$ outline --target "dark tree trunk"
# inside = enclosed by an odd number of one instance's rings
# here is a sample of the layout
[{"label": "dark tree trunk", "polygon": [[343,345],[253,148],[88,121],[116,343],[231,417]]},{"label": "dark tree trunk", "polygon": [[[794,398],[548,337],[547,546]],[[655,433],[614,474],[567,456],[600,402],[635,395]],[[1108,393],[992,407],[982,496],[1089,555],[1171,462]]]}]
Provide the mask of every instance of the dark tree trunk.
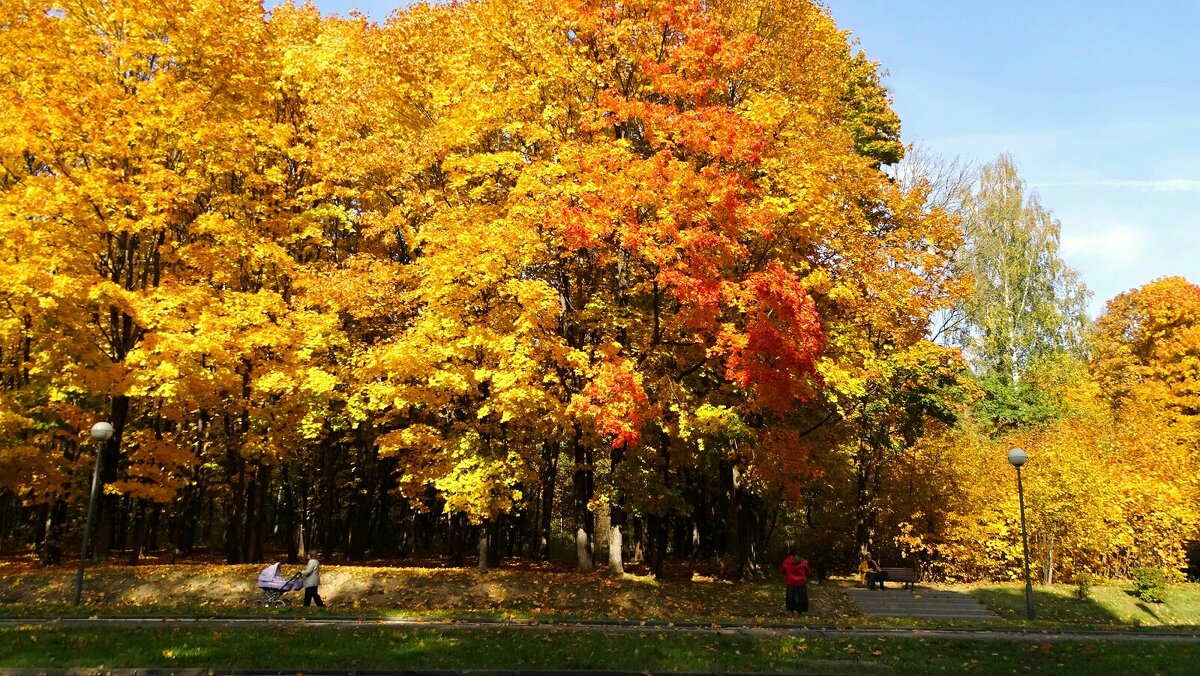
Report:
[{"label": "dark tree trunk", "polygon": [[56,565],[62,562],[64,557],[64,552],[62,539],[64,522],[68,512],[66,501],[58,500],[53,503],[44,507],[44,517],[40,521],[42,526],[38,540],[37,547],[40,559],[43,565]]},{"label": "dark tree trunk", "polygon": [[201,514],[205,501],[205,481],[198,468],[196,474],[196,483],[185,490],[185,501],[181,511],[181,517],[178,521],[178,531],[175,532],[176,527],[173,522],[172,544],[173,548],[184,556],[191,556],[194,552],[196,539],[200,526]]},{"label": "dark tree trunk", "polygon": [[228,500],[225,536],[226,562],[230,564],[236,564],[244,562],[242,557],[244,537],[242,526],[244,522],[244,511],[246,503],[246,481],[241,458],[235,451],[231,451],[228,458],[231,464],[230,483],[231,490]]},{"label": "dark tree trunk", "polygon": [[321,456],[321,473],[325,480],[321,490],[321,507],[319,519],[313,541],[319,542],[321,547],[327,551],[332,551],[335,542],[339,540],[336,521],[336,502],[339,498],[336,491],[338,469],[335,459],[341,449],[342,444],[323,444]]},{"label": "dark tree trunk", "polygon": [[[652,515],[649,523],[652,533],[652,544],[650,564],[651,572],[656,579],[662,579],[665,561],[668,549],[669,525],[669,514]],[[670,473],[671,463],[670,438],[666,431],[662,429],[659,440],[659,451],[661,458],[661,471],[662,490],[665,495],[671,489]]]},{"label": "dark tree trunk", "polygon": [[132,508],[134,513],[134,521],[131,541],[130,542],[128,564],[132,566],[138,564],[139,560],[144,553],[146,537],[146,505],[142,499],[135,500]]},{"label": "dark tree trunk", "polygon": [[869,443],[863,443],[860,447],[856,471],[855,539],[859,560],[878,555],[876,548],[876,534],[877,512],[875,502],[878,486],[878,454]]},{"label": "dark tree trunk", "polygon": [[120,453],[124,429],[128,419],[130,400],[126,395],[113,397],[110,406],[109,422],[114,430],[112,437],[104,443],[101,454],[100,493],[101,498],[97,504],[97,527],[92,539],[94,556],[98,560],[106,560],[112,551],[117,527],[117,510],[120,499],[115,495],[107,495],[104,490],[104,486],[117,480],[121,455]]},{"label": "dark tree trunk", "polygon": [[115,538],[113,544],[113,550],[122,550],[127,547],[128,539],[128,534],[130,522],[129,517],[130,512],[131,498],[128,494],[124,494],[119,498],[116,520],[117,525]]},{"label": "dark tree trunk", "polygon": [[647,518],[647,523],[649,534],[649,548],[650,554],[649,565],[651,574],[657,579],[663,579],[665,559],[667,551],[668,521],[666,516],[650,514]]},{"label": "dark tree trunk", "polygon": [[494,549],[494,545],[492,541],[493,530],[491,521],[485,520],[480,525],[478,529],[477,570],[481,572],[487,571],[491,566],[493,558],[492,550]]},{"label": "dark tree trunk", "polygon": [[255,474],[255,484],[250,496],[253,501],[253,514],[248,514],[246,548],[244,560],[248,562],[261,562],[263,557],[265,537],[268,514],[272,469],[271,465],[260,465]]},{"label": "dark tree trunk", "polygon": [[159,538],[163,506],[156,503],[151,513],[148,528],[146,540],[146,551],[153,552],[159,550]]},{"label": "dark tree trunk", "polygon": [[507,531],[505,527],[507,520],[505,514],[501,514],[484,524],[489,533],[488,537],[489,549],[489,567],[494,568],[499,568],[503,559],[503,553],[506,545],[504,540],[504,536]]},{"label": "dark tree trunk", "polygon": [[561,449],[554,443],[546,443],[543,450],[543,462],[540,480],[541,488],[541,495],[539,517],[538,544],[536,558],[543,562],[549,561],[553,512],[558,464]]},{"label": "dark tree trunk", "polygon": [[299,554],[298,550],[296,508],[289,464],[285,463],[282,468],[281,475],[280,519],[284,545],[286,552],[286,561],[290,564],[299,564]]},{"label": "dark tree trunk", "polygon": [[454,566],[462,566],[465,556],[463,542],[465,535],[464,531],[466,530],[465,516],[461,513],[455,512],[448,517],[448,534],[447,538],[448,542],[450,563]]},{"label": "dark tree trunk", "polygon": [[385,458],[380,460],[377,473],[377,494],[376,509],[371,531],[373,533],[371,550],[380,553],[395,551],[396,547],[395,533],[403,530],[393,527],[392,516],[393,502],[392,495],[393,479],[397,460],[393,458]]},{"label": "dark tree trunk", "polygon": [[739,487],[736,491],[737,515],[737,534],[739,567],[738,574],[740,578],[746,578],[757,577],[760,573],[757,558],[757,549],[758,531],[760,520],[754,499],[744,490]]},{"label": "dark tree trunk", "polygon": [[[370,516],[372,509],[371,505],[374,494],[365,490],[357,490],[353,496],[347,516],[348,526],[348,536],[346,544],[347,557],[352,561],[359,562],[364,561],[368,543],[368,534],[370,530]],[[360,477],[360,481],[374,485],[367,470],[367,476]]]}]

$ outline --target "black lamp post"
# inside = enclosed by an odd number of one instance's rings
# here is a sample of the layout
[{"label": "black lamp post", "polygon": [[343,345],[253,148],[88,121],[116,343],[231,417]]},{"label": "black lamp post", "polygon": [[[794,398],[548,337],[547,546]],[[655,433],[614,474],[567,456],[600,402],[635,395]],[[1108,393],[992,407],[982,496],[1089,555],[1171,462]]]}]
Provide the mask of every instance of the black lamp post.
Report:
[{"label": "black lamp post", "polygon": [[80,605],[84,575],[85,561],[87,555],[95,508],[98,495],[102,456],[107,440],[112,437],[114,430],[113,426],[107,422],[98,422],[91,429],[90,434],[97,442],[97,449],[90,495],[82,541],[80,558],[76,576],[74,594],[74,605]]},{"label": "black lamp post", "polygon": [[1018,480],[1018,487],[1024,554],[1024,566],[1027,614],[1029,620],[1035,620],[1035,611],[1030,574],[1029,555],[1029,550],[1025,514],[1021,468],[1028,460],[1027,454],[1019,448],[1013,448],[1008,453],[1008,461],[1016,468]]}]

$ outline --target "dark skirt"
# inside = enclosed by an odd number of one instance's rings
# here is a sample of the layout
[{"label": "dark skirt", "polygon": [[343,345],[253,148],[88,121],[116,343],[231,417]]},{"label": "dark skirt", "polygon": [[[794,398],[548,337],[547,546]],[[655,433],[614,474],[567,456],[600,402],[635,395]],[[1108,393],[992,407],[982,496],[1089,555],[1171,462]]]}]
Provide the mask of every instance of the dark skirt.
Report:
[{"label": "dark skirt", "polygon": [[809,602],[807,589],[807,585],[798,585],[794,586],[787,586],[786,601],[787,610],[791,612],[808,612],[809,608]]}]

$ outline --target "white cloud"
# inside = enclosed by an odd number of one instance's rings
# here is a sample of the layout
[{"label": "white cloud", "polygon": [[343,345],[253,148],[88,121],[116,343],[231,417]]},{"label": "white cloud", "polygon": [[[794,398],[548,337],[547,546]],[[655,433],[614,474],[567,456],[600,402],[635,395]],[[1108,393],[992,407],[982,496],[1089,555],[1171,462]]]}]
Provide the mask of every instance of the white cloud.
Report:
[{"label": "white cloud", "polygon": [[1063,256],[1069,259],[1085,258],[1107,265],[1123,265],[1128,264],[1140,258],[1146,250],[1151,237],[1150,233],[1138,227],[1130,225],[1118,225],[1094,229],[1085,233],[1064,233],[1061,238],[1061,248]]}]

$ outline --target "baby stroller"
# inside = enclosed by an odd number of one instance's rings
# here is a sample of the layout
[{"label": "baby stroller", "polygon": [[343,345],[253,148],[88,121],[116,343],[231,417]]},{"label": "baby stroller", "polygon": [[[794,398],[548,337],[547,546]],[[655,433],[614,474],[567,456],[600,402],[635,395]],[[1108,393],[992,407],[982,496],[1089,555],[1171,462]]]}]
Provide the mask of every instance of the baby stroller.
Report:
[{"label": "baby stroller", "polygon": [[258,588],[263,591],[264,596],[256,601],[257,605],[264,607],[275,607],[284,605],[289,602],[281,597],[288,591],[302,589],[302,580],[299,572],[286,580],[280,573],[280,563],[277,562],[263,570],[258,577]]}]

